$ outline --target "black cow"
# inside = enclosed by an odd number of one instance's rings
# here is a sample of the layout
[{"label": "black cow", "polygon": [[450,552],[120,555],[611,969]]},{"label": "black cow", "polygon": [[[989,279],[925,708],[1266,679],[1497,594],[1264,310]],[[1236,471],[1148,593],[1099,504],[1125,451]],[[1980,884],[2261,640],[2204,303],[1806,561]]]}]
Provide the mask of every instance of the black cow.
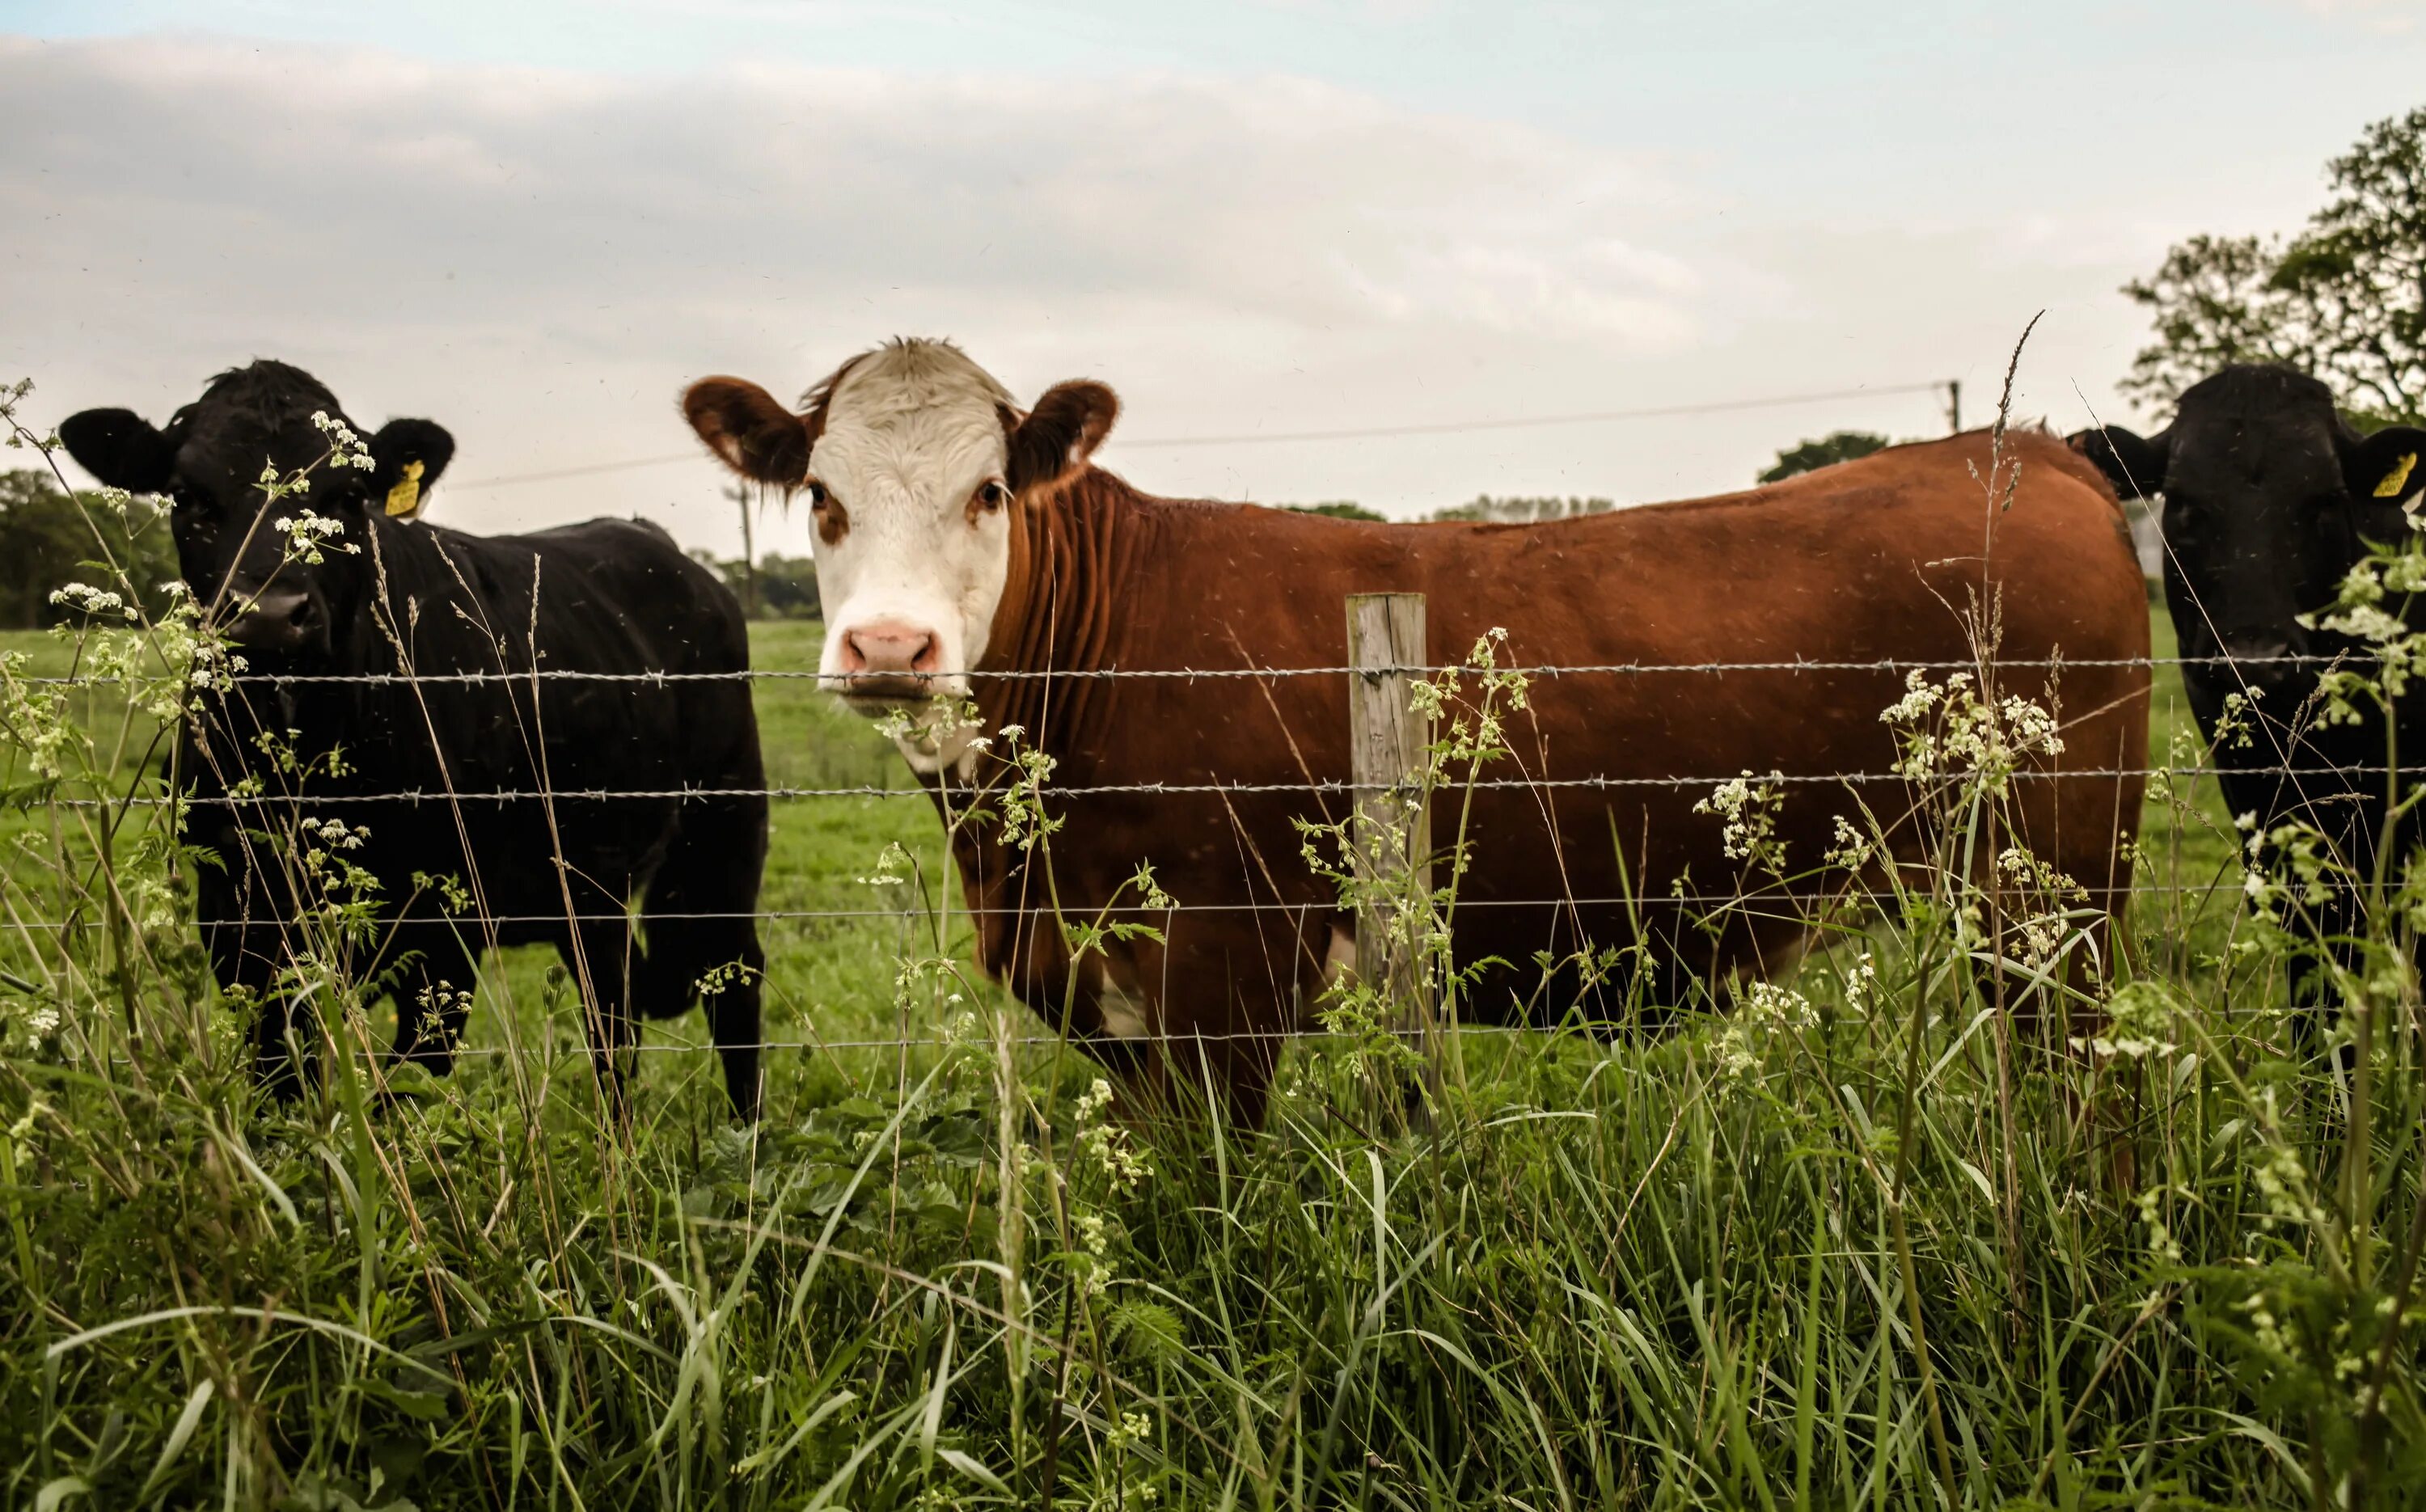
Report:
[{"label": "black cow", "polygon": [[[2362,436],[2339,414],[2324,384],[2286,367],[2230,366],[2183,393],[2171,426],[2146,439],[2114,426],[2071,438],[2127,497],[2161,497],[2165,590],[2191,708],[2211,747],[2226,805],[2269,828],[2290,819],[2311,824],[2353,877],[2371,877],[2381,852],[2388,805],[2385,768],[2397,732],[2399,760],[2414,765],[2426,737],[2426,702],[2410,694],[2395,707],[2396,731],[2370,710],[2357,724],[2323,724],[2315,698],[2321,674],[2338,657],[2363,672],[2372,662],[2351,637],[2303,626],[2299,619],[2334,603],[2339,583],[2373,544],[2397,545],[2412,532],[2402,504],[2425,482],[2426,431],[2397,426]],[[2345,886],[2307,916],[2319,941],[2347,942],[2359,927],[2354,893]],[[2395,861],[2422,838],[2414,814],[2396,837]],[[2300,1001],[2322,1002],[2323,983],[2312,977]],[[2239,694],[2235,730],[2218,731]]]},{"label": "black cow", "polygon": [[[316,1028],[287,968],[306,956],[348,955],[348,974],[396,1003],[396,1054],[442,1072],[450,1069],[477,958],[486,946],[553,942],[573,973],[610,1101],[623,1112],[618,1051],[634,1039],[633,1016],[672,1017],[702,994],[735,1109],[756,1114],[762,957],[753,918],[767,843],[767,799],[751,690],[745,680],[587,681],[529,673],[735,673],[748,668],[747,625],[732,594],[653,524],[606,519],[521,536],[477,538],[414,518],[454,451],[449,434],[428,420],[394,420],[366,440],[366,469],[331,441],[345,414],[330,390],[301,370],[266,360],[221,375],[161,428],[124,410],[86,410],[59,427],[70,455],[106,485],[168,496],[183,576],[254,678],[206,697],[180,748],[181,779],[193,796],[187,838],[217,860],[198,868],[198,916],[218,982],[258,1001],[257,1070],[273,1089],[291,1094],[308,1075]],[[350,947],[310,921],[334,893],[340,862],[376,878],[370,925]],[[261,675],[517,673],[520,679],[394,684],[259,681]],[[266,503],[264,468],[308,480],[308,491]],[[419,793],[418,800],[332,798]],[[639,896],[644,942],[628,913]]]}]

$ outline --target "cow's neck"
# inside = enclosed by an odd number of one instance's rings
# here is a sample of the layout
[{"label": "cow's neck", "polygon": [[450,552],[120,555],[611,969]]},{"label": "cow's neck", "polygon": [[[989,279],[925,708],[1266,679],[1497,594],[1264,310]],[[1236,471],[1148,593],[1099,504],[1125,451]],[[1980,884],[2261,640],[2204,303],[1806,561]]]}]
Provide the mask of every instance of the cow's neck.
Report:
[{"label": "cow's neck", "polygon": [[[1048,497],[1023,508],[1013,521],[1010,571],[982,671],[1092,673],[1116,667],[1129,565],[1144,532],[1143,499],[1118,477],[1091,468]],[[1086,732],[1117,695],[1116,684],[1101,677],[979,678],[975,694],[990,730],[1017,725],[1035,747],[1059,756],[1085,747]]]}]

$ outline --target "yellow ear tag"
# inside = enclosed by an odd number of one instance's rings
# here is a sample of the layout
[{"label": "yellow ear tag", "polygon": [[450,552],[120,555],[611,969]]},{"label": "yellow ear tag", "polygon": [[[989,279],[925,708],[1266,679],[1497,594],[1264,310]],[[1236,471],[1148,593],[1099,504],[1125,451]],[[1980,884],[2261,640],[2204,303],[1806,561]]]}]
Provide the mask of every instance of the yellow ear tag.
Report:
[{"label": "yellow ear tag", "polygon": [[411,516],[416,512],[420,505],[420,479],[424,471],[424,463],[418,459],[404,463],[400,479],[387,493],[384,511],[390,518]]},{"label": "yellow ear tag", "polygon": [[2418,458],[2418,453],[2402,454],[2397,464],[2375,488],[2374,496],[2380,498],[2391,498],[2400,496]]}]

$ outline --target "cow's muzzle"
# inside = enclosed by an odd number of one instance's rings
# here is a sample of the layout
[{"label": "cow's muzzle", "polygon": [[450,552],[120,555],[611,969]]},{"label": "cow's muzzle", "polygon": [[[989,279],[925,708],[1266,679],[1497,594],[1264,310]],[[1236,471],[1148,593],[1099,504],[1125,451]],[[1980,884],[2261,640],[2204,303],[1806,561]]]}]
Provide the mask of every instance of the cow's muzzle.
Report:
[{"label": "cow's muzzle", "polygon": [[265,651],[295,651],[319,643],[325,637],[326,617],[315,597],[303,587],[275,584],[247,592],[230,589],[235,611],[225,626],[230,638],[245,648]]},{"label": "cow's muzzle", "polygon": [[922,699],[933,691],[941,669],[939,637],[930,631],[899,620],[884,619],[851,627],[840,633],[839,666],[833,681],[843,694],[853,701],[894,702]]}]

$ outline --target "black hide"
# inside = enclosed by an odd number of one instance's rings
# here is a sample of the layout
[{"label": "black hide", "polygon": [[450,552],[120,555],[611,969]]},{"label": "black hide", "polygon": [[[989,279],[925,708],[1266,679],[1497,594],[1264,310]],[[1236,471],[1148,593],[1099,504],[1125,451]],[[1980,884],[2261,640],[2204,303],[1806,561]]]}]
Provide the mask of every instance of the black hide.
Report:
[{"label": "black hide", "polygon": [[[2299,622],[2334,603],[2340,582],[2373,544],[2398,546],[2412,534],[2401,503],[2426,482],[2426,470],[2402,461],[2426,449],[2426,431],[2394,426],[2362,437],[2337,410],[2328,390],[2317,380],[2281,366],[2229,367],[2185,392],[2169,428],[2146,439],[2114,426],[2071,438],[2126,496],[2160,497],[2165,553],[2164,587],[2191,709],[2210,745],[2226,805],[2268,830],[2290,819],[2311,824],[2353,876],[2370,877],[2384,859],[2399,862],[2421,839],[2416,814],[2404,819],[2385,856],[2388,756],[2414,767],[2426,753],[2426,699],[2405,694],[2391,725],[2370,706],[2357,724],[2324,725],[2317,694],[2320,675],[2335,664],[2369,672],[2374,661],[2359,641]],[[2348,941],[2363,928],[2355,892],[2346,886],[2303,915],[2310,935],[2347,961],[2355,958]],[[2312,976],[2298,994],[2302,1003],[2324,1002],[2322,983]],[[2220,731],[2234,694],[2248,701],[2230,731]],[[2386,603],[2416,623],[2426,606]]]},{"label": "black hide", "polygon": [[[528,679],[529,672],[737,672],[748,668],[747,625],[732,594],[654,525],[606,519],[521,536],[479,537],[386,514],[388,492],[416,460],[424,497],[452,453],[452,439],[429,421],[393,421],[369,441],[373,469],[314,462],[330,445],[313,412],[343,419],[333,396],[299,369],[259,362],[219,378],[158,431],[123,411],[88,411],[60,427],[68,450],[106,483],[169,492],[186,581],[234,635],[250,672],[307,679],[283,684],[241,680],[190,724],[180,755],[181,780],[194,798],[187,838],[217,859],[198,869],[198,918],[219,983],[259,1000],[258,1066],[272,1086],[292,1090],[307,1073],[289,1054],[317,1040],[309,1007],[285,990],[285,969],[324,938],[294,926],[326,893],[294,856],[315,846],[378,879],[373,938],[350,951],[349,975],[396,1003],[396,1054],[446,1070],[479,954],[490,945],[554,943],[572,973],[593,1048],[611,1053],[632,1042],[632,1019],[685,1012],[704,974],[733,965],[704,1005],[736,1109],[755,1116],[762,955],[753,920],[767,843],[767,797],[750,684],[742,680],[666,683]],[[298,558],[278,521],[309,509],[340,523],[315,564]],[[373,686],[311,677],[522,673],[519,681]],[[311,491],[264,509],[258,482],[266,465],[308,475]],[[296,834],[304,818],[367,831],[356,848]],[[294,764],[267,760],[258,744],[265,732],[291,743]],[[600,1065],[620,1111],[621,1078],[610,1054]],[[418,794],[420,800],[332,801],[362,795]],[[270,801],[230,798],[251,778]],[[632,899],[641,903],[639,932],[624,922]]]}]

